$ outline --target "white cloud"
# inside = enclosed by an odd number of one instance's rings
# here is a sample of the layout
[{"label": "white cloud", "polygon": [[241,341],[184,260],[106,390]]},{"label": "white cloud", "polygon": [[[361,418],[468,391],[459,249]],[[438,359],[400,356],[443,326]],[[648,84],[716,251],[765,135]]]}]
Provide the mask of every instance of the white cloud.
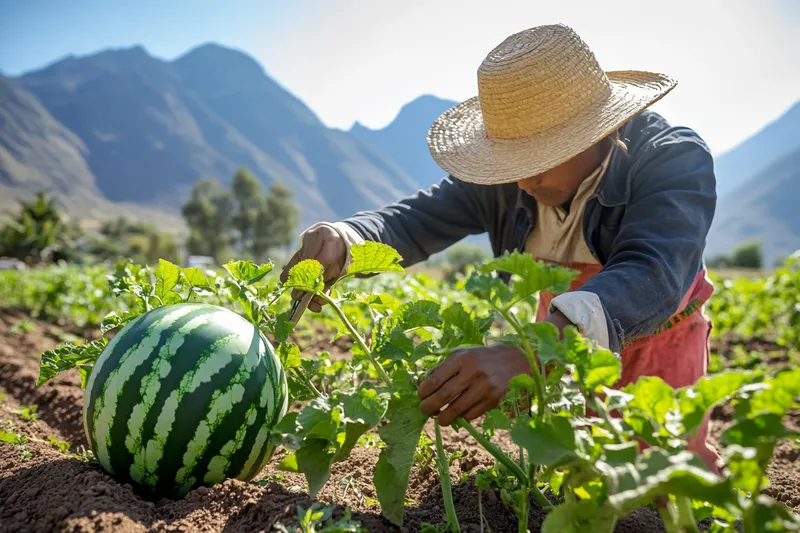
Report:
[{"label": "white cloud", "polygon": [[486,54],[509,34],[535,25],[558,22],[572,26],[592,48],[605,69],[646,69],[666,72],[679,80],[678,88],[654,108],[673,122],[693,127],[705,137],[715,152],[726,150],[780,114],[800,96],[800,39],[795,18],[773,1],[675,0],[660,2],[600,2],[509,0],[340,0],[322,3],[314,10],[295,14],[280,31],[249,39],[247,49],[262,61],[271,75],[304,100],[330,126],[348,128],[355,119],[371,127],[382,127],[394,117],[400,106],[425,92],[460,101],[476,94],[476,69]]}]

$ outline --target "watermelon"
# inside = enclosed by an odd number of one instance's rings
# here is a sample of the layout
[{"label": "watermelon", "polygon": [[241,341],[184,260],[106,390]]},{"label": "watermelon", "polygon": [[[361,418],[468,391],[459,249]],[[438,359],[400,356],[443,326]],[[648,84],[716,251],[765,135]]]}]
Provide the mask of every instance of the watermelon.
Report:
[{"label": "watermelon", "polygon": [[288,406],[288,392],[284,371],[272,346],[254,325],[230,310],[209,304],[182,303],[154,309],[132,320],[109,342],[92,369],[85,392],[83,417],[85,431],[95,457],[106,471],[122,481],[131,482],[159,496],[180,497],[199,485],[212,485],[228,478],[250,480],[262,469],[274,452],[269,433],[285,414]]}]

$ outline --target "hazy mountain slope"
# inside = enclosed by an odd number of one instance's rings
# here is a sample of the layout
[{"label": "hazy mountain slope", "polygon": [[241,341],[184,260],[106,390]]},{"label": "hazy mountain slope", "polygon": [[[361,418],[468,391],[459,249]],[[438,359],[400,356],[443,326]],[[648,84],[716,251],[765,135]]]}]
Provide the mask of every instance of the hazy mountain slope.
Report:
[{"label": "hazy mountain slope", "polygon": [[427,145],[426,135],[433,122],[444,112],[457,104],[455,101],[445,100],[429,95],[425,95],[418,98],[402,107],[396,118],[385,128],[378,130],[369,129],[356,122],[350,131],[355,136],[373,145],[391,156],[406,172],[414,180],[417,187],[426,188],[442,179],[446,175],[431,158]]},{"label": "hazy mountain slope", "polygon": [[743,183],[779,159],[800,147],[800,102],[798,102],[777,119],[734,148],[716,158],[715,163],[715,171],[718,182],[718,193],[721,198],[733,191]]},{"label": "hazy mountain slope", "polygon": [[729,252],[733,247],[745,241],[756,240],[761,241],[767,263],[771,265],[774,260],[787,255],[800,248],[800,148],[796,148],[745,182],[719,202],[716,216],[709,235],[708,256]]}]

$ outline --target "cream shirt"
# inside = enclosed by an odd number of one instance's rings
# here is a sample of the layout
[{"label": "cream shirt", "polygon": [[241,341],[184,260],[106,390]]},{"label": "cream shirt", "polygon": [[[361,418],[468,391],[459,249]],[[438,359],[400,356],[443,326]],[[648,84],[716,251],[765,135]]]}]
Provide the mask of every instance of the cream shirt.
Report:
[{"label": "cream shirt", "polygon": [[[560,263],[600,264],[587,245],[583,230],[583,221],[586,202],[594,194],[608,167],[614,147],[596,170],[582,182],[570,204],[568,211],[561,206],[537,205],[537,219],[533,229],[526,239],[525,251],[537,258]],[[596,294],[584,291],[574,291],[559,295],[552,300],[549,311],[559,310],[575,325],[582,335],[597,342],[600,346],[607,348],[609,344],[607,324],[602,304]]]}]

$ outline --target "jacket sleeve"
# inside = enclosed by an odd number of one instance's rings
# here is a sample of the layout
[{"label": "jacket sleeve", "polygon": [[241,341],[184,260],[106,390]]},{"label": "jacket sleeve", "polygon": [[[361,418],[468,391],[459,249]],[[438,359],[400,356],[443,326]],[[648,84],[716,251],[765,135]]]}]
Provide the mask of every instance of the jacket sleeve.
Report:
[{"label": "jacket sleeve", "polygon": [[637,338],[651,334],[675,312],[702,267],[705,244],[716,206],[716,183],[711,154],[704,142],[689,129],[673,128],[641,149],[642,154],[634,154],[630,172],[630,200],[613,243],[610,255],[601,272],[592,277],[580,290],[596,294],[602,303],[609,335],[609,347],[616,352]]},{"label": "jacket sleeve", "polygon": [[397,202],[376,210],[360,212],[343,221],[354,229],[366,240],[384,243],[396,249],[403,258],[403,265],[407,267],[419,262],[459,241],[467,236],[486,232],[487,211],[494,204],[492,199],[497,193],[494,187],[470,184],[448,177],[427,190],[422,190]]}]

